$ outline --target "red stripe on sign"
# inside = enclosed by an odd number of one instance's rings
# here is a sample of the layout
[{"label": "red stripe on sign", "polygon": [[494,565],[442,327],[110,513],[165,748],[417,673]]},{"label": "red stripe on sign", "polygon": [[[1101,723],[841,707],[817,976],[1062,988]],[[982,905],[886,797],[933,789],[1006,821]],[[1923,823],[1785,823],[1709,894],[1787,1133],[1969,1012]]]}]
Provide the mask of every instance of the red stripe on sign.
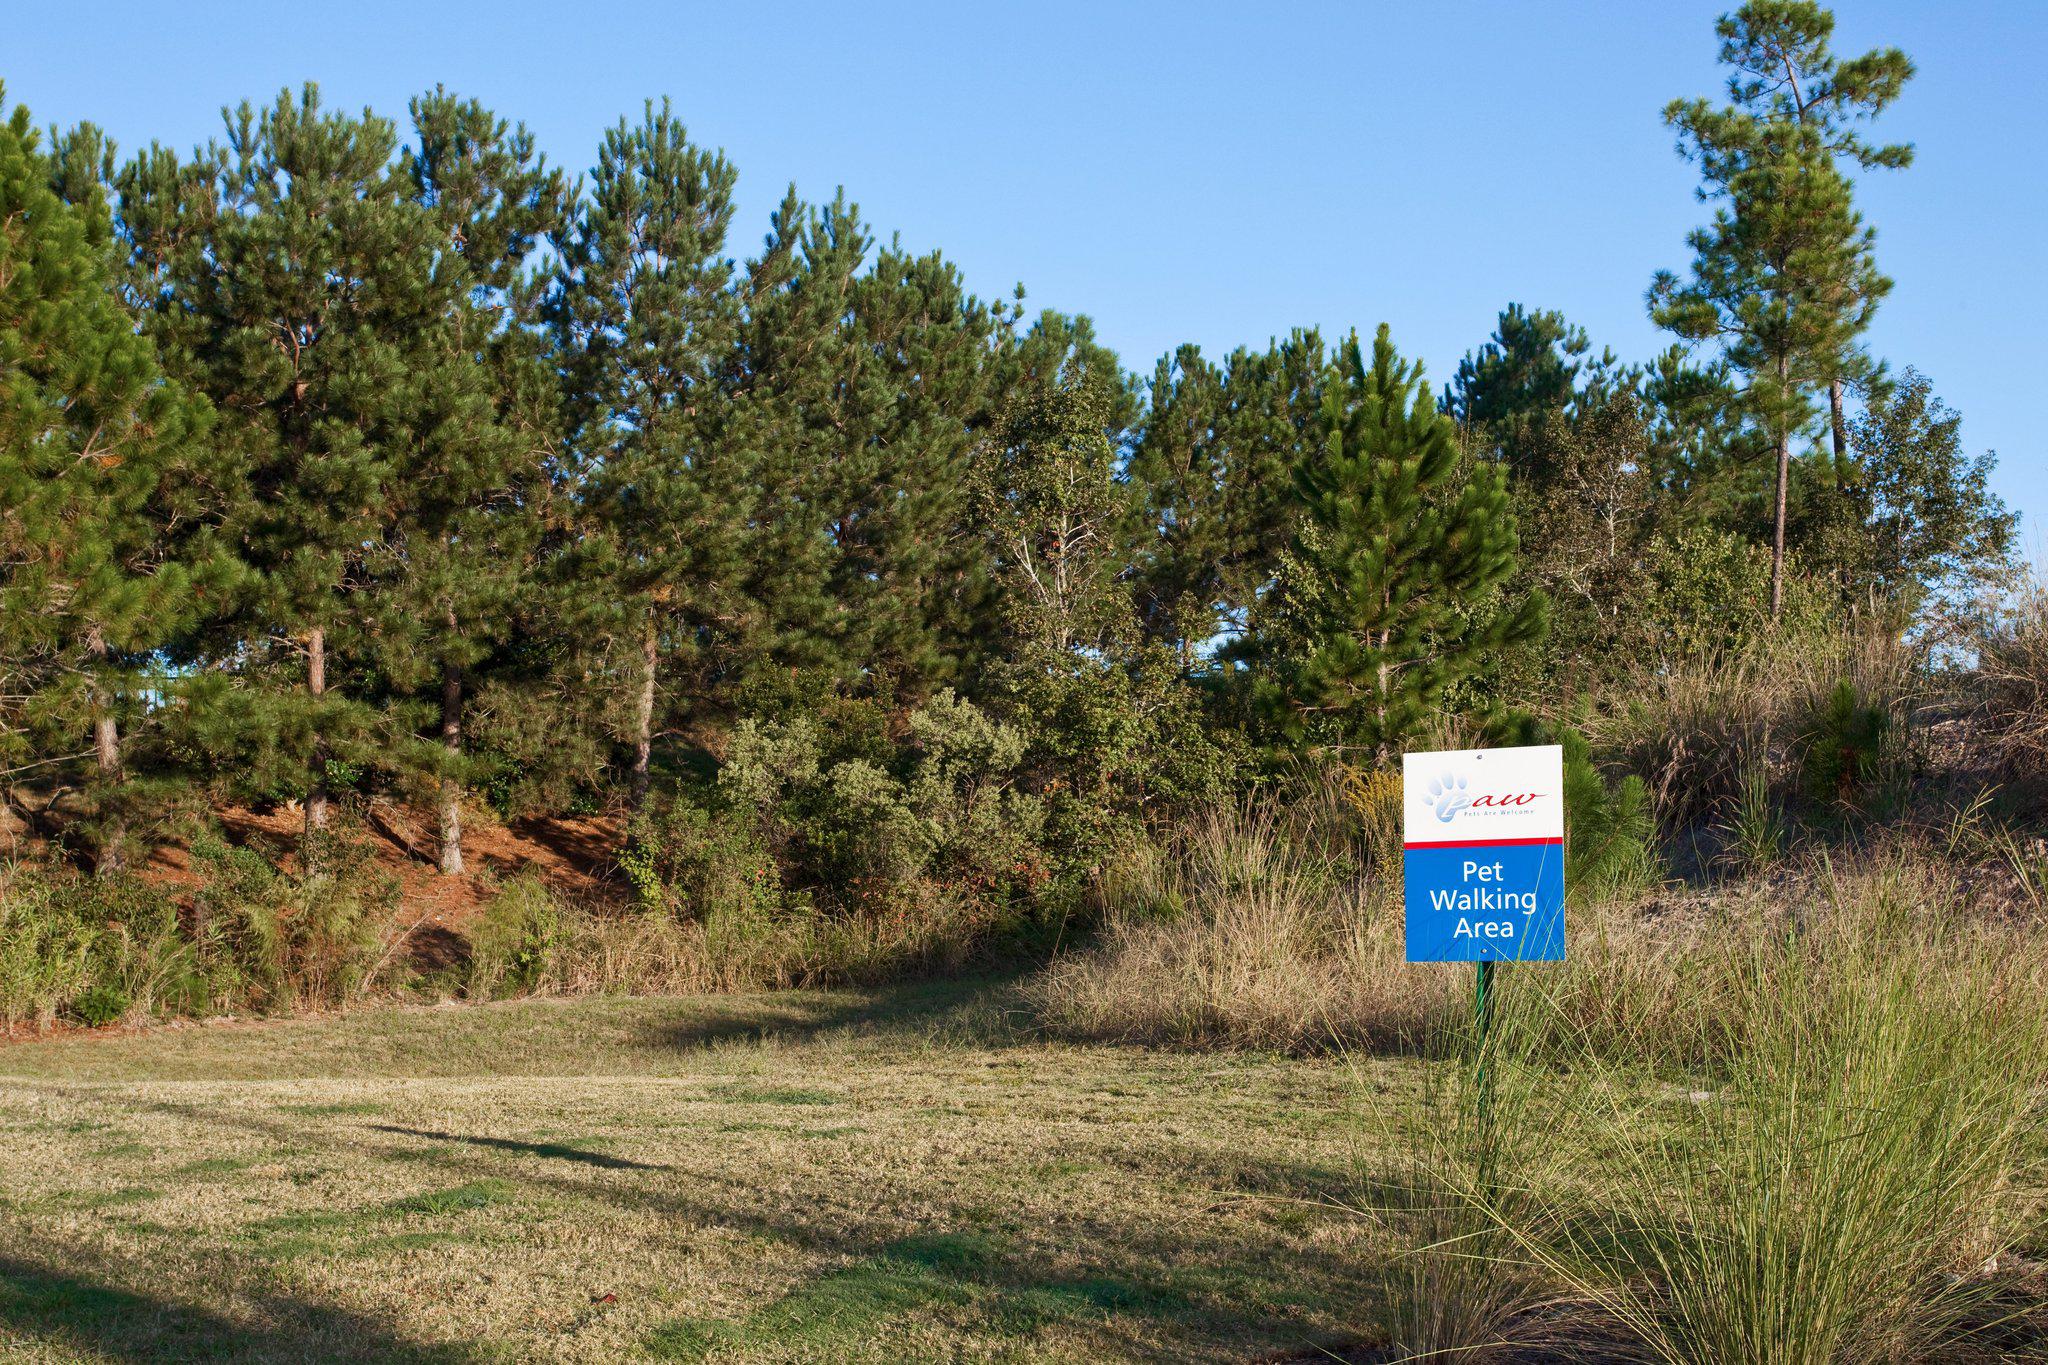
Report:
[{"label": "red stripe on sign", "polygon": [[1561,845],[1562,837],[1547,837],[1429,842],[1404,842],[1404,850],[1431,849],[1450,849],[1550,845]]}]

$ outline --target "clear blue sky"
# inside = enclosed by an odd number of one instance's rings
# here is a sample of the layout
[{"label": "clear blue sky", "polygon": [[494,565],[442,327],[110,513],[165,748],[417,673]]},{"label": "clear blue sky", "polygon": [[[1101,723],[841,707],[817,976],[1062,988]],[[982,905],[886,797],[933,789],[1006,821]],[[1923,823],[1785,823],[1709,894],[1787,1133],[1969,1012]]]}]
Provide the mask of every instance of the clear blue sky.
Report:
[{"label": "clear blue sky", "polygon": [[[742,173],[736,254],[752,252],[786,183],[816,201],[843,184],[871,221],[917,248],[942,247],[985,297],[1023,281],[1035,306],[1087,313],[1136,371],[1185,339],[1216,353],[1309,323],[1333,330],[1385,321],[1441,382],[1509,300],[1560,309],[1628,358],[1661,346],[1640,301],[1653,270],[1685,265],[1684,232],[1704,215],[1658,112],[1673,96],[1721,93],[1711,25],[1722,3],[1605,3],[1077,4],[602,4],[277,3],[99,4],[24,6],[12,17],[0,77],[41,123],[98,120],[129,150],[156,138],[181,150],[217,132],[220,106],[313,78],[331,103],[401,115],[408,96],[439,81],[528,123],[557,164],[586,169],[601,130],[649,96],[671,95],[698,140],[724,148]],[[1837,51],[1901,45],[1921,71],[1879,131],[1919,146],[1914,168],[1870,179],[1860,197],[1897,288],[1877,319],[1873,347],[1897,368],[1917,364],[1963,417],[1966,442],[2000,452],[1999,491],[2026,514],[2030,547],[2048,511],[2038,427],[2042,222],[2048,207],[2048,106],[2035,83],[2048,41],[2048,8],[2021,0],[1971,5],[1846,0],[1838,8]]]}]

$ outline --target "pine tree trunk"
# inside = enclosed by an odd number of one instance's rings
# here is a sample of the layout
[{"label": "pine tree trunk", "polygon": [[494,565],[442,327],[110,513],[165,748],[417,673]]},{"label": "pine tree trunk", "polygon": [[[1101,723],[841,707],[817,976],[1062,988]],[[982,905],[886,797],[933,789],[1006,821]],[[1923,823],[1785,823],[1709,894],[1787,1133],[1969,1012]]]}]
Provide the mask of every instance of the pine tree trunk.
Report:
[{"label": "pine tree trunk", "polygon": [[[92,693],[92,722],[95,762],[104,805],[107,795],[118,787],[121,777],[121,761],[119,736],[110,698],[95,679]],[[95,867],[97,876],[119,872],[125,865],[126,822],[117,810],[102,821]],[[109,651],[98,627],[89,630],[87,648],[97,664],[104,667]]]},{"label": "pine tree trunk", "polygon": [[[446,775],[440,781],[440,871],[445,875],[459,875],[464,871],[460,806],[461,786],[456,776]],[[451,761],[459,759],[461,752],[461,712],[463,697],[463,677],[461,668],[453,663],[443,662],[441,732],[442,743]]]},{"label": "pine tree trunk", "polygon": [[1787,487],[1789,478],[1790,448],[1789,433],[1781,430],[1778,437],[1775,506],[1772,549],[1770,600],[1771,617],[1774,623],[1780,619],[1782,613],[1787,511]]},{"label": "pine tree trunk", "polygon": [[[1771,576],[1770,608],[1773,623],[1779,622],[1782,612],[1788,491],[1791,439],[1789,424],[1780,416],[1777,433],[1777,459]],[[1788,362],[1781,356],[1777,365],[1780,384],[1779,401],[1786,402],[1789,383]]]},{"label": "pine tree trunk", "polygon": [[1847,448],[1847,436],[1844,406],[1844,382],[1836,377],[1830,384],[1830,398],[1832,445],[1838,478],[1846,464]]},{"label": "pine tree trunk", "polygon": [[[1834,475],[1837,482],[1837,492],[1847,500],[1853,491],[1847,475],[1847,434],[1844,407],[1844,382],[1838,377],[1830,382],[1830,414]],[[1846,596],[1850,587],[1848,563],[1842,562],[1836,566],[1838,580]],[[1852,603],[1852,620],[1854,616],[1854,607]]]},{"label": "pine tree trunk", "polygon": [[[330,795],[325,776],[326,751],[324,743],[316,738],[311,763],[311,781],[305,807],[305,829],[308,834],[325,831],[329,821]],[[325,672],[326,656],[324,627],[314,627],[309,632],[307,644],[308,674],[308,694],[316,703],[325,693]],[[316,735],[319,722],[316,718]]]},{"label": "pine tree trunk", "polygon": [[654,614],[650,611],[644,630],[642,642],[642,677],[635,715],[635,755],[631,773],[631,786],[633,805],[636,810],[644,806],[649,791],[653,717],[656,694],[656,675],[658,660],[658,635]]}]

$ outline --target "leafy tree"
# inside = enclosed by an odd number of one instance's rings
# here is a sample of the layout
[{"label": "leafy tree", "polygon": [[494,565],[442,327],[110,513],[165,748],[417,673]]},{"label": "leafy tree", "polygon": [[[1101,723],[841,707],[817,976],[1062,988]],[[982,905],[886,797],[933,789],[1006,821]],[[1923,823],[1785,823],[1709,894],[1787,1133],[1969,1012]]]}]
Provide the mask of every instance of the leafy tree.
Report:
[{"label": "leafy tree", "polygon": [[1859,127],[1892,102],[1913,69],[1895,48],[1837,62],[1828,48],[1833,16],[1810,0],[1753,0],[1717,24],[1731,103],[1717,108],[1704,99],[1673,101],[1664,117],[1679,133],[1679,150],[1702,170],[1701,198],[1721,203],[1712,222],[1688,236],[1695,255],[1688,282],[1661,271],[1648,292],[1652,318],[1691,343],[1714,342],[1746,380],[1749,415],[1772,439],[1776,462],[1772,522],[1772,610],[1782,610],[1787,507],[1793,443],[1812,423],[1815,387],[1875,375],[1859,339],[1890,283],[1873,263],[1874,236],[1853,208],[1850,182],[1837,162],[1845,160],[1867,169],[1905,166],[1910,147],[1866,143]]},{"label": "leafy tree", "polygon": [[1126,398],[1119,373],[1079,347],[1051,387],[1025,386],[1016,391],[980,453],[973,484],[973,520],[996,594],[990,635],[996,644],[981,680],[989,700],[1026,741],[1020,772],[1027,789],[1044,800],[1047,839],[1070,867],[1090,864],[1143,821],[1155,801],[1174,807],[1216,791],[1223,768],[1218,748],[1202,728],[1196,699],[1164,645],[1139,638],[1126,574],[1131,561],[1126,531],[1133,490],[1115,476],[1119,453],[1110,433],[1122,430]]},{"label": "leafy tree", "polygon": [[729,410],[716,399],[738,320],[732,262],[723,254],[733,211],[734,169],[721,154],[697,147],[666,101],[647,105],[639,124],[623,121],[602,140],[587,207],[567,236],[551,310],[572,388],[570,414],[574,455],[583,471],[580,570],[587,583],[603,585],[591,609],[593,630],[627,645],[629,659],[619,676],[629,694],[630,783],[637,805],[648,792],[663,673],[694,670],[700,679],[717,632],[742,616],[741,542],[753,512],[754,488],[741,451],[734,448]]},{"label": "leafy tree", "polygon": [[1100,648],[1129,629],[1129,605],[1119,581],[1124,562],[1116,540],[1123,521],[1124,488],[1114,477],[1115,454],[1105,430],[1112,399],[1084,374],[1048,390],[1022,392],[984,452],[973,480],[975,516],[988,562],[1001,587],[1005,636],[1020,650],[1037,649],[1057,658]]},{"label": "leafy tree", "polygon": [[1988,486],[1996,457],[1988,452],[1972,458],[1961,448],[1960,416],[1940,401],[1926,377],[1910,368],[1851,427],[1850,456],[1840,497],[1825,498],[1815,512],[1812,535],[1840,570],[1840,588],[1850,603],[1894,617],[1911,617],[1933,604],[1958,605],[1976,589],[2002,589],[2011,571],[2018,518]]},{"label": "leafy tree", "polygon": [[1432,402],[1418,366],[1399,359],[1383,324],[1367,362],[1355,335],[1340,349],[1323,399],[1326,445],[1296,469],[1302,524],[1246,647],[1235,653],[1253,666],[1253,703],[1287,739],[1369,752],[1382,763],[1422,726],[1455,685],[1491,671],[1504,648],[1534,639],[1545,626],[1545,602],[1537,595],[1509,603],[1499,591],[1515,570],[1518,534],[1504,475],[1497,466],[1460,459],[1455,422]]},{"label": "leafy tree", "polygon": [[221,602],[234,568],[208,533],[219,479],[207,439],[210,415],[205,405],[163,377],[149,340],[137,334],[115,297],[105,197],[92,192],[69,204],[56,192],[60,168],[41,152],[26,110],[17,106],[0,128],[0,777],[28,773],[54,785],[82,779],[93,802],[95,861],[103,872],[123,866],[129,822],[149,777],[134,760],[135,728],[151,723],[151,702],[173,688],[162,667],[164,652]]}]

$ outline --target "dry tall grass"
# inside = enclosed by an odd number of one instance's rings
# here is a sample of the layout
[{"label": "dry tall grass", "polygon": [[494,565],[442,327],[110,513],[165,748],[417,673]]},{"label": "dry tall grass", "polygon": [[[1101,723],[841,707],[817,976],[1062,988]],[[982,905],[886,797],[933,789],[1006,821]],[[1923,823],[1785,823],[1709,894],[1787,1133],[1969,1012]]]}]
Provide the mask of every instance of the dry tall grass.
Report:
[{"label": "dry tall grass", "polygon": [[2037,774],[2048,768],[2048,585],[2036,579],[1978,641],[1976,679],[1980,717],[1998,745],[2007,767],[2012,771]]},{"label": "dry tall grass", "polygon": [[967,905],[937,906],[927,915],[890,920],[868,916],[752,914],[718,911],[691,920],[661,910],[594,909],[559,899],[533,877],[507,882],[470,931],[471,954],[461,985],[473,999],[516,994],[567,996],[602,994],[675,995],[829,984],[869,984],[916,972],[958,969],[972,955],[985,927]]},{"label": "dry tall grass", "polygon": [[1433,1058],[1418,1094],[1365,1097],[1380,1129],[1410,1134],[1408,1151],[1361,1174],[1360,1210],[1390,1230],[1398,1249],[1370,1310],[1395,1359],[1488,1359],[1546,1343],[1554,1351],[1623,1349],[1658,1361],[1805,1364],[1966,1358],[1998,1281],[1985,1273],[2015,1236],[2048,1064],[2048,914],[1985,896],[1971,869],[1902,843],[1833,860],[1819,853],[1714,893],[1574,905],[1569,961],[1506,970],[1485,1038],[1473,1031],[1469,971],[1403,963],[1397,893],[1390,876],[1353,875],[1321,856],[1317,822],[1248,807],[1214,812],[1171,855],[1128,870],[1119,911],[1099,946],[1053,963],[1028,992],[1049,1028],[1084,1037],[1281,1049],[1425,1046]]},{"label": "dry tall grass", "polygon": [[1214,810],[1192,822],[1170,853],[1124,870],[1110,891],[1109,917],[1096,947],[1057,959],[1026,988],[1029,1000],[1053,1031],[1082,1038],[1188,1044],[1228,1043],[1285,1051],[1323,1047],[1338,1039],[1398,1046],[1424,1045],[1463,1005],[1469,977],[1452,969],[1413,968],[1405,964],[1398,876],[1359,875],[1317,850],[1300,825],[1270,805],[1250,804]]},{"label": "dry tall grass", "polygon": [[1920,648],[1897,635],[1865,631],[1818,641],[1798,638],[1763,645],[1744,653],[1694,657],[1643,675],[1624,694],[1628,700],[1580,719],[1578,725],[1596,752],[1612,755],[1644,780],[1652,805],[1669,828],[1682,828],[1720,815],[1740,798],[1745,780],[1756,774],[1783,777],[1797,742],[1841,682],[1850,682],[1857,695],[1900,717],[1909,716],[1928,700]]},{"label": "dry tall grass", "polygon": [[[1531,1032],[1509,1064],[1551,1089],[1549,1130],[1582,1135],[1574,1160],[1598,1194],[1587,1214],[1571,1195],[1503,1200],[1476,1186],[1472,1200],[1514,1244],[1504,1259],[1522,1274],[1533,1261],[1556,1287],[1627,1327],[1651,1358],[1671,1363],[1765,1361],[1785,1365],[1971,1358],[1999,1281],[1989,1273],[2020,1228],[2021,1188],[2039,1132],[2038,1091],[2048,1071],[2048,1021],[2041,956],[2048,925],[1986,917],[1934,868],[1890,861],[1815,885],[1811,915],[1757,916],[1748,931],[1725,929],[1686,957],[1707,969],[1684,985],[1708,1005],[1662,1022],[1673,1035],[1649,1052],[1617,1053],[1611,1038],[1579,1035],[1568,999],[1556,1024]],[[1680,1088],[1641,1084],[1641,1062],[1691,1056]],[[1532,1016],[1547,1003],[1541,981],[1534,983]]]}]

